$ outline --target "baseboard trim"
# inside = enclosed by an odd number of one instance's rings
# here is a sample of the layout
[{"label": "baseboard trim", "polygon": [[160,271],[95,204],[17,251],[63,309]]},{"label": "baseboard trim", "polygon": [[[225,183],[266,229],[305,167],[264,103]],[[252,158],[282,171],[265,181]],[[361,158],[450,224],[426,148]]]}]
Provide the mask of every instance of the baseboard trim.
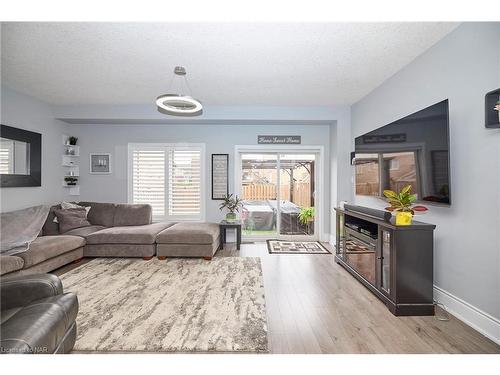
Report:
[{"label": "baseboard trim", "polygon": [[479,309],[449,292],[434,285],[434,299],[445,306],[449,313],[450,313],[460,320],[491,340],[500,345],[500,320]]}]

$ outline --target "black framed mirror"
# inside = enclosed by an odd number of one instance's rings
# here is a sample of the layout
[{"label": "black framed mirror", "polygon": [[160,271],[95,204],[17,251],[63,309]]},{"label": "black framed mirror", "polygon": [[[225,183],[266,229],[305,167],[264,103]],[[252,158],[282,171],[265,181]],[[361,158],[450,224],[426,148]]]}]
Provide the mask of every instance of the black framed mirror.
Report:
[{"label": "black framed mirror", "polygon": [[41,186],[41,134],[1,124],[0,129],[0,187],[18,187]]}]

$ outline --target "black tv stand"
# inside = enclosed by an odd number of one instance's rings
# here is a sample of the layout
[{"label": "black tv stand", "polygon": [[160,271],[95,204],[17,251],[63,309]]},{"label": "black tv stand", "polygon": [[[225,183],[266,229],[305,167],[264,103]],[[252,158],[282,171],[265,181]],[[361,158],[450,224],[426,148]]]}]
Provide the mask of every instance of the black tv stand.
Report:
[{"label": "black tv stand", "polygon": [[414,221],[411,226],[396,226],[393,221],[388,222],[362,213],[336,208],[337,223],[336,234],[336,248],[335,261],[342,266],[386,304],[390,311],[397,316],[426,315],[434,315],[433,290],[433,233],[435,225]]}]

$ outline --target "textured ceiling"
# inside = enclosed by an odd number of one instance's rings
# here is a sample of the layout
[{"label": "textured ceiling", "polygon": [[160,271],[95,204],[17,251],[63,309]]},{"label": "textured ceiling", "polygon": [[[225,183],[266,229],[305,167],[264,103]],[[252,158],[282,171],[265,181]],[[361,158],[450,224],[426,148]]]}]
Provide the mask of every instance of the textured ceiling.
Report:
[{"label": "textured ceiling", "polygon": [[189,84],[193,95],[205,104],[218,105],[328,106],[352,104],[364,96],[455,28],[456,23],[348,23],[302,24],[166,23],[2,23],[2,79],[5,84],[18,91],[30,94],[52,104],[136,104],[151,103],[155,97],[169,91],[174,66],[181,65],[187,67]]}]

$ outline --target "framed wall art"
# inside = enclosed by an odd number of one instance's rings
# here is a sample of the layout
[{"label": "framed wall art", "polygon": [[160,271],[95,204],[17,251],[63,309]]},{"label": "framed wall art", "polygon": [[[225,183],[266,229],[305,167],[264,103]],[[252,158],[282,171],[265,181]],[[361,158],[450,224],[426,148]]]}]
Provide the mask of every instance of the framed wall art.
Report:
[{"label": "framed wall art", "polygon": [[229,165],[229,154],[212,154],[212,200],[223,200],[225,196],[229,193],[228,169]]},{"label": "framed wall art", "polygon": [[90,153],[89,159],[90,163],[90,174],[111,174],[112,171],[111,166],[111,153]]}]

